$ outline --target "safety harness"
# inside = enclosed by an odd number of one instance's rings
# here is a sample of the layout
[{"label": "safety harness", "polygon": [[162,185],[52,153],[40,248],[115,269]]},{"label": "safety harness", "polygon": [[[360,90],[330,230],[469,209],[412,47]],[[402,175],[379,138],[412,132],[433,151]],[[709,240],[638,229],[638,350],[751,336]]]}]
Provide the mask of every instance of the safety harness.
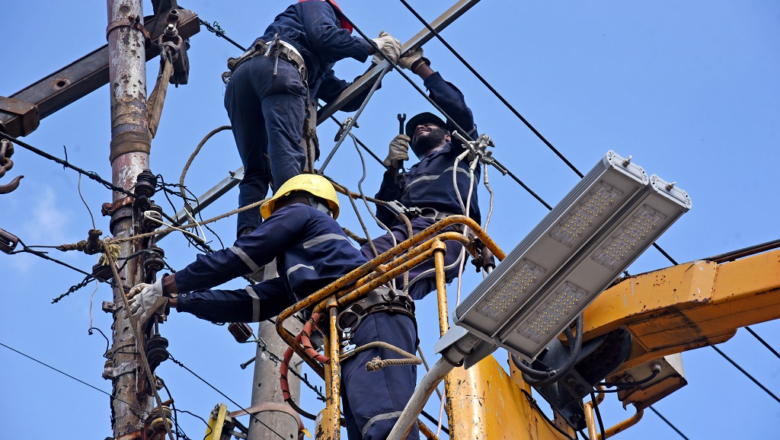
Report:
[{"label": "safety harness", "polygon": [[341,311],[337,318],[337,326],[342,335],[342,356],[349,355],[356,347],[351,341],[355,332],[365,318],[374,313],[382,312],[403,314],[408,316],[413,320],[415,327],[415,333],[417,333],[417,322],[415,316],[415,307],[413,299],[403,291],[386,287],[378,287],[363,298],[351,304]]},{"label": "safety harness", "polygon": [[274,71],[274,77],[277,73],[278,59],[281,58],[293,64],[299,72],[304,82],[307,80],[307,72],[304,60],[302,56],[294,46],[280,39],[277,34],[272,42],[267,43],[261,38],[256,39],[250,48],[240,56],[228,58],[227,65],[229,71],[222,73],[223,83],[227,84],[235,71],[241,64],[259,55],[275,58]]}]

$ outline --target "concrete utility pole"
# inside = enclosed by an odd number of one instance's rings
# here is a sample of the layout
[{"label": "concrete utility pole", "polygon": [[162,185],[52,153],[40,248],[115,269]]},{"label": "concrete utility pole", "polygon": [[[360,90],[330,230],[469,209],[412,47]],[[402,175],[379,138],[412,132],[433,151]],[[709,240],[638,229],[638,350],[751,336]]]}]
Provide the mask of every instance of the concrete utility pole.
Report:
[{"label": "concrete utility pole", "polygon": [[[279,380],[279,364],[272,359],[265,351],[272,353],[281,358],[288,347],[278,334],[274,324],[269,321],[265,321],[258,324],[257,336],[265,342],[265,349],[259,344],[256,354],[251,403],[252,407],[268,402],[284,402]],[[278,440],[278,433],[286,439],[298,439],[298,422],[288,414],[277,412],[261,412],[254,414],[256,418],[264,423],[267,427],[253,419],[249,420],[248,440]],[[296,402],[300,404],[300,380],[290,372],[288,376],[291,395]],[[264,279],[269,279],[277,277],[276,266],[276,260],[264,267]],[[296,354],[292,359],[290,369],[300,371],[301,366],[297,364],[302,360]],[[268,427],[272,429],[277,433],[272,432]]]},{"label": "concrete utility pole", "polygon": [[[111,112],[111,149],[110,156],[113,183],[124,188],[130,188],[135,184],[137,175],[149,166],[150,139],[147,120],[145,53],[145,43],[143,34],[134,27],[135,20],[143,20],[142,0],[107,0],[108,18],[107,34],[109,55],[109,85]],[[130,324],[122,307],[121,290],[114,288],[114,303],[117,309],[114,314],[112,358],[109,362],[113,387],[112,414],[114,438],[120,440],[140,440],[145,415],[155,406],[143,373],[141,362],[134,354],[136,343]],[[121,204],[126,195],[114,191],[111,221],[111,231],[114,237],[126,237],[133,234],[133,204]],[[114,281],[130,287],[141,281],[142,269],[132,258],[120,273],[121,280]],[[129,255],[134,251],[132,242],[121,243],[121,257]],[[139,394],[139,389],[148,391]]]}]

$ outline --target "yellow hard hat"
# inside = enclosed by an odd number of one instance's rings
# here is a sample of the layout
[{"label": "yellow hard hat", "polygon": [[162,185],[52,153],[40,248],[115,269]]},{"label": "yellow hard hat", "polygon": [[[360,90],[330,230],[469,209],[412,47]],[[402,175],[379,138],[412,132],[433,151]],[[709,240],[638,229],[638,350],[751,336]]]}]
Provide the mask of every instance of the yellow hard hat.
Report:
[{"label": "yellow hard hat", "polygon": [[290,194],[295,191],[305,191],[327,202],[331,211],[334,219],[338,219],[340,207],[336,192],[332,184],[325,178],[316,174],[300,174],[289,179],[277,190],[273,197],[260,206],[261,217],[266,220],[276,209],[276,204],[277,200]]}]

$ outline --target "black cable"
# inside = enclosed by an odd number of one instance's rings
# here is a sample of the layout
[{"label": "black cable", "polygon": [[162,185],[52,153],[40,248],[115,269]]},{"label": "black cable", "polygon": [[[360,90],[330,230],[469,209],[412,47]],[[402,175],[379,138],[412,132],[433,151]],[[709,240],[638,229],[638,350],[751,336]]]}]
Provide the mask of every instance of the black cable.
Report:
[{"label": "black cable", "polygon": [[651,406],[649,406],[649,408],[670,427],[685,440],[689,440],[687,436],[684,435],[681,431],[662,415],[656,409]]},{"label": "black cable", "polygon": [[101,184],[107,188],[116,192],[122,193],[130,197],[135,197],[135,195],[126,189],[107,181],[101,177],[95,172],[85,170],[71,164],[66,160],[59,158],[22,141],[5,133],[0,130],[0,136],[38,155],[62,165],[75,171]]},{"label": "black cable", "polygon": [[220,27],[219,22],[214,21],[212,25],[202,19],[199,19],[200,24],[207,28],[208,31],[216,35],[216,36],[224,39],[243,51],[244,53],[248,49],[246,49],[236,42],[225,35],[226,31]]},{"label": "black cable", "polygon": [[[443,45],[452,52],[455,57],[468,69],[513,113],[552,151],[571,169],[581,178],[585,176],[561,153],[513,107],[451,46],[404,0],[400,0],[418,20],[422,22],[434,36],[438,38]],[[504,166],[510,176],[535,198],[550,210],[553,208],[532,191]],[[655,243],[652,245],[674,265],[678,264],[668,253]],[[449,119],[450,119],[445,112],[441,112]],[[442,109],[436,106],[439,111]]]},{"label": "black cable", "polygon": [[213,385],[204,379],[175,358],[169,353],[169,359],[177,365],[183,368],[196,377],[215,391],[221,395],[249,415],[254,420],[262,425],[275,434],[283,440],[287,440],[283,436],[276,431],[265,423],[259,419],[254,415],[250,413],[243,407]]},{"label": "black cable", "polygon": [[[354,138],[361,147],[367,152],[381,165],[386,168],[388,167],[384,165],[384,164],[382,160],[361,141],[356,137],[354,137]],[[342,128],[342,125],[335,117],[331,115],[330,118],[332,120],[338,125]]]},{"label": "black cable", "polygon": [[[424,24],[433,35],[439,39],[439,40],[468,69],[503,103],[552,151],[581,178],[585,176],[561,153],[512,106],[451,46],[404,0],[400,0],[415,17]],[[530,194],[550,210],[553,208],[548,204],[505,167],[501,165],[513,179],[523,187]],[[673,258],[662,248],[657,243],[653,243],[653,247],[657,250],[674,265],[678,265],[678,262]],[[780,354],[748,328],[748,330],[754,336],[768,349],[780,359]],[[747,375],[741,367],[729,359],[730,362],[741,371]],[[757,381],[751,377],[752,380],[763,389],[767,389]],[[778,400],[774,395],[770,393],[777,400]],[[446,112],[442,112],[445,116]]]},{"label": "black cable", "polygon": [[582,173],[561,153],[528,121],[497,91],[451,46],[442,38],[438,32],[431,27],[429,23],[424,20],[405,0],[399,0],[430,32],[468,69],[517,117],[552,151],[574,171],[580,177],[584,177]]},{"label": "black cable", "polygon": [[109,340],[102,330],[96,327],[90,327],[88,330],[88,334],[91,335],[93,334],[92,330],[96,330],[102,335],[106,342],[106,349],[104,353],[104,357],[109,351],[110,347],[110,342]]},{"label": "black cable", "polygon": [[[424,410],[422,410],[420,414],[432,423],[438,425],[439,421],[431,415]],[[441,429],[444,432],[449,436],[449,430],[447,426],[442,424]]]},{"label": "black cable", "polygon": [[[11,252],[9,255],[15,255],[21,253],[28,253],[36,256],[53,262],[68,268],[84,275],[88,276],[92,276],[92,274],[70,265],[54,258],[48,256],[46,252],[36,251],[25,245],[21,239],[18,239],[18,243],[22,245],[23,249]],[[115,285],[107,281],[100,281],[113,286]]]},{"label": "black cable", "polygon": [[110,393],[77,378],[35,358],[11,347],[1,342],[0,345],[12,351],[25,357],[42,365],[63,375],[84,385],[108,396],[113,400],[119,401],[131,407],[147,414],[152,414],[148,411],[138,407],[128,402],[116,397]]},{"label": "black cable", "polygon": [[779,353],[752,330],[749,326],[745,326],[744,328],[769,350],[777,357],[780,359],[780,353]]},{"label": "black cable", "polygon": [[96,278],[92,275],[88,275],[79,283],[70,287],[66,292],[53,299],[51,302],[53,304],[57,303],[65,297],[77,291],[91,283]]},{"label": "black cable", "polygon": [[763,390],[776,401],[780,404],[780,399],[761,383],[740,366],[714,345],[709,346],[716,351],[729,362]]},{"label": "black cable", "polygon": [[594,410],[597,417],[598,422],[600,431],[601,440],[606,439],[605,430],[598,403],[595,396],[593,389],[591,389],[590,393],[592,405]]},{"label": "black cable", "polygon": [[578,431],[581,436],[586,440],[590,440],[586,434],[585,434],[583,430],[580,430]]},{"label": "black cable", "polygon": [[408,82],[435,108],[443,115],[450,120],[455,129],[461,133],[468,140],[473,141],[468,132],[465,130],[454,120],[430,97],[395,63],[385,57],[375,42],[370,38],[361,30],[341,11],[339,7],[330,0],[324,0],[335,8],[334,10],[338,16],[348,22],[366,41],[373,49],[375,54],[378,54],[386,60],[391,66],[395,70]]}]

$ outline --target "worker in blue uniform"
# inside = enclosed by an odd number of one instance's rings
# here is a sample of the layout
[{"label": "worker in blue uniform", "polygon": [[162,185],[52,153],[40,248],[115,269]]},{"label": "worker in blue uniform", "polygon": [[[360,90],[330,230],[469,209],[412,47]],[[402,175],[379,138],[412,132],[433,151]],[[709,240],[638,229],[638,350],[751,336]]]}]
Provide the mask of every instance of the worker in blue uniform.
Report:
[{"label": "worker in blue uniform", "polygon": [[[250,234],[239,237],[231,248],[196,257],[196,261],[174,274],[162,277],[154,285],[140,284],[129,291],[131,313],[144,325],[155,312],[169,306],[213,322],[257,322],[277,316],[281,311],[347,274],[367,262],[359,250],[352,246],[338,223],[339,205],[334,188],[324,177],[311,174],[301,174],[287,181],[260,210],[265,221]],[[366,372],[366,363],[377,356],[383,359],[398,357],[387,349],[372,348],[355,355],[342,362],[342,380],[344,387],[344,413],[350,440],[385,440],[416,386],[416,371],[414,366],[391,366],[375,372]],[[416,324],[413,317],[413,300],[394,297],[391,308],[369,308],[362,311],[365,315],[353,331],[352,344],[359,346],[375,341],[387,342],[411,354],[416,350],[417,340]],[[276,258],[279,277],[235,290],[218,290],[212,288],[237,277],[251,273]],[[375,291],[368,295],[377,306],[388,305],[388,301]],[[420,439],[416,426],[406,439]]]},{"label": "worker in blue uniform", "polygon": [[[317,0],[301,0],[280,14],[246,53],[237,58],[229,59],[228,66],[232,71],[222,76],[227,82],[224,100],[244,170],[244,176],[239,185],[239,207],[265,199],[270,182],[277,189],[290,178],[301,173],[305,165],[306,155],[301,142],[308,104],[318,99],[329,103],[351,84],[336,77],[332,69],[335,62],[348,57],[364,62],[375,50],[373,45],[361,38],[351,36],[352,27],[339,14],[336,3]],[[373,56],[375,63],[387,58],[397,62],[401,48],[400,42],[385,32],[373,41],[381,53]],[[257,210],[247,210],[238,214],[237,235],[252,232],[263,221]],[[341,109],[347,111],[357,110],[367,91]]]},{"label": "worker in blue uniform", "polygon": [[[462,160],[457,164],[456,177],[459,195],[453,184],[453,171],[456,159],[464,150],[464,146],[450,136],[450,131],[454,131],[456,125],[428,112],[413,116],[405,126],[405,134],[400,134],[391,141],[388,155],[383,163],[387,168],[376,198],[385,201],[399,201],[406,209],[419,208],[405,213],[411,220],[412,230],[416,234],[439,220],[451,215],[467,215],[480,224],[481,219],[477,195],[477,187],[481,176],[478,166],[471,175],[468,160]],[[431,98],[474,140],[478,136],[472,112],[466,104],[463,93],[430,68],[430,63],[421,48],[409,52],[399,60],[399,66],[410,70],[422,78]],[[396,287],[407,289],[412,298],[421,299],[436,288],[433,259],[409,271],[409,287],[403,286],[403,277],[396,280]],[[407,226],[398,220],[393,212],[385,206],[377,205],[377,218],[392,230],[393,236],[388,233],[373,240],[373,245],[380,254],[409,237]],[[463,246],[459,243],[448,240],[445,260],[447,283],[457,276]],[[411,166],[405,174],[398,175],[408,157],[409,144],[420,161]],[[374,256],[370,243],[366,243],[361,250],[368,259]],[[473,185],[471,200],[467,203],[469,188]],[[463,212],[466,205],[470,208],[468,213]]]}]

